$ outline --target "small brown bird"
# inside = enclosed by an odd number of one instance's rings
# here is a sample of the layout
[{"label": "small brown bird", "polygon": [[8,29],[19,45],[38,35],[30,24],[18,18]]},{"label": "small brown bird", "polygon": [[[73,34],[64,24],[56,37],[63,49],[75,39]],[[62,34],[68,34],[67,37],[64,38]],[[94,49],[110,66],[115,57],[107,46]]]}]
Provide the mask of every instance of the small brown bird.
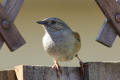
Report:
[{"label": "small brown bird", "polygon": [[59,61],[67,61],[72,60],[75,56],[80,62],[81,66],[81,70],[84,72],[83,64],[79,57],[78,58],[78,53],[80,49],[81,46],[80,37],[78,33],[73,31],[72,30],[65,22],[60,19],[52,17],[53,18],[48,18],[42,21],[37,21],[37,23],[43,25],[43,26],[45,30],[45,34],[43,38],[43,45],[45,50],[49,55],[53,57],[55,61],[54,60],[55,64],[51,67],[53,68],[57,68],[60,72],[60,68],[58,62]]}]

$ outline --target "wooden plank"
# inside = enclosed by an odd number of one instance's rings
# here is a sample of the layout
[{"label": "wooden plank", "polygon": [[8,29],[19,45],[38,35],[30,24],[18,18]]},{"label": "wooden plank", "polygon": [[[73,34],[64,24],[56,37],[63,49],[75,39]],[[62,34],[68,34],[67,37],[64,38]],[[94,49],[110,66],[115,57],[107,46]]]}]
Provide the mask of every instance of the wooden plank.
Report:
[{"label": "wooden plank", "polygon": [[88,65],[89,76],[89,80],[120,80],[120,63],[107,63],[97,62],[95,63],[88,63],[89,67]]},{"label": "wooden plank", "polygon": [[[24,1],[25,0],[4,0],[3,4],[2,5],[2,6],[4,9],[8,14],[12,22],[15,22],[13,21],[17,18],[16,17],[18,14],[22,5]],[[0,36],[0,50],[4,42],[3,38]]]},{"label": "wooden plank", "polygon": [[119,4],[116,3],[116,0],[96,0],[97,3],[107,18],[108,19],[109,19],[112,24],[114,29],[115,29],[119,36],[120,34],[120,26],[119,28],[120,24],[120,23],[117,22],[115,18],[118,13],[120,13],[120,8]]},{"label": "wooden plank", "polygon": [[117,34],[115,30],[113,28],[110,22],[109,20],[108,22],[107,18],[104,22],[104,23],[100,31],[99,32],[97,37],[96,40],[97,41],[108,47],[112,47],[113,44],[116,38]]},{"label": "wooden plank", "polygon": [[16,65],[15,70],[18,80],[120,80],[120,63],[116,63],[110,62],[112,63],[106,62],[90,62],[85,64],[89,65],[85,67],[85,78],[83,79],[80,73],[81,73],[80,70],[80,68],[78,67],[61,67],[62,74],[58,74],[55,69],[50,68],[52,67],[40,66],[27,66],[23,65],[17,66]]},{"label": "wooden plank", "polygon": [[8,25],[7,26],[6,24],[4,29],[3,25],[1,25],[0,26],[0,32],[7,45],[11,51],[13,51],[17,49],[24,44],[25,44],[25,42],[23,38],[20,34],[16,27],[15,26],[12,22],[12,21],[5,11],[1,6],[0,4],[0,23],[2,24],[3,20],[4,21],[8,21]]},{"label": "wooden plank", "polygon": [[22,66],[16,66],[15,69],[17,76],[18,80],[82,80],[80,76],[80,68],[78,67],[61,67],[62,74],[57,73],[56,69],[52,69],[51,67],[39,66],[26,66],[20,65]]},{"label": "wooden plank", "polygon": [[25,0],[4,0],[4,1],[2,5],[2,6],[8,14],[11,20],[14,22],[14,21],[16,18],[21,8],[24,1]]},{"label": "wooden plank", "polygon": [[0,71],[0,80],[17,80],[17,78],[14,70],[9,70],[5,71]]},{"label": "wooden plank", "polygon": [[[18,14],[22,5],[24,1],[25,0],[4,0],[3,4],[2,5],[2,6],[8,14],[11,20],[14,22],[14,21],[16,18],[16,17]],[[0,36],[0,50],[4,42],[3,38]]]},{"label": "wooden plank", "polygon": [[[109,20],[105,19],[104,23],[100,31],[99,32],[98,37],[97,35],[96,41],[100,42],[101,43],[106,46],[111,47],[112,47],[113,44],[116,38],[117,34],[115,30],[114,30],[112,26],[113,26],[110,22]],[[117,0],[117,2],[120,6],[120,0]]]}]

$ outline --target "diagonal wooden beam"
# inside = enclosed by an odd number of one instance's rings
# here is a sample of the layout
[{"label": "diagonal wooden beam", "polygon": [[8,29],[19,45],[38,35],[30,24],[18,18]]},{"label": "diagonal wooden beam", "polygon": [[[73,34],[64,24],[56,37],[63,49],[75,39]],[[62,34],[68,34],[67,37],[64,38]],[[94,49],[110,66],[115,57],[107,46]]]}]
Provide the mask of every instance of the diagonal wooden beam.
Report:
[{"label": "diagonal wooden beam", "polygon": [[104,22],[104,23],[97,36],[96,41],[108,47],[112,47],[113,44],[117,36],[117,34],[115,30],[113,28],[111,23],[109,23],[111,22],[106,19]]},{"label": "diagonal wooden beam", "polygon": [[[114,30],[112,26],[113,26],[107,18],[106,18],[102,27],[99,32],[97,37],[96,40],[97,41],[104,45],[108,47],[112,47],[113,44],[117,36],[117,34],[115,30]],[[120,6],[120,0],[117,0],[117,2]]]},{"label": "diagonal wooden beam", "polygon": [[[8,14],[11,20],[11,22],[14,22],[15,19],[18,14],[21,7],[24,1],[25,0],[4,0],[3,4],[2,5],[2,6],[4,9]],[[16,44],[15,42],[14,47],[12,46],[7,46],[10,47],[10,50],[13,51],[20,47],[21,46],[25,43],[24,39],[21,39],[22,42],[19,42],[19,45],[18,43]],[[0,48],[1,48],[4,42],[3,38],[0,36]],[[8,43],[8,45],[9,45],[9,44]],[[11,49],[11,47],[12,47],[12,48]]]},{"label": "diagonal wooden beam", "polygon": [[10,50],[13,51],[15,50],[24,44],[26,42],[24,40],[17,29],[8,15],[2,7],[0,4],[0,33],[2,37],[5,41]]},{"label": "diagonal wooden beam", "polygon": [[96,0],[97,3],[107,18],[109,21],[110,19],[110,23],[114,26],[112,26],[120,37],[120,26],[119,28],[120,24],[117,20],[116,22],[116,17],[120,12],[120,8],[119,4],[116,3],[116,0]]},{"label": "diagonal wooden beam", "polygon": [[[25,0],[4,0],[3,4],[2,5],[2,6],[4,9],[8,14],[12,21],[14,22],[14,20],[15,20],[17,15],[18,15],[20,9],[24,1]],[[0,35],[0,50],[3,45],[4,41],[2,37]]]},{"label": "diagonal wooden beam", "polygon": [[24,1],[25,0],[4,0],[3,4],[2,5],[2,6],[9,16],[12,21],[14,22],[21,8]]}]

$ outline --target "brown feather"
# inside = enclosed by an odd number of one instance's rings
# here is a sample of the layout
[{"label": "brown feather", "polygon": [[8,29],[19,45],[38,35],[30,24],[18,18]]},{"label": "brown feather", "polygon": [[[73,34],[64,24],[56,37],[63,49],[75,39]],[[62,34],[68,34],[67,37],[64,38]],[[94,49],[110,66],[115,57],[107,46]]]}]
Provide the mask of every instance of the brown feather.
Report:
[{"label": "brown feather", "polygon": [[73,32],[73,34],[76,40],[75,45],[75,52],[78,52],[80,50],[81,44],[80,40],[80,36],[78,32]]},{"label": "brown feather", "polygon": [[75,39],[77,39],[80,43],[80,36],[78,32],[73,32]]}]

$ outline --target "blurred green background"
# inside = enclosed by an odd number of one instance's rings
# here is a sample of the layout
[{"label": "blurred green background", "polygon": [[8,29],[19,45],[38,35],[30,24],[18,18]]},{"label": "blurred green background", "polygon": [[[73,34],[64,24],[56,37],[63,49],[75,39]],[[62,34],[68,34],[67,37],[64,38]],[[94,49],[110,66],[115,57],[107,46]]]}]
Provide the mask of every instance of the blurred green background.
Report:
[{"label": "blurred green background", "polygon": [[[5,44],[4,45],[0,51],[0,70],[7,69],[12,69],[15,67],[14,66],[23,64],[30,65],[42,65],[51,66],[53,65],[53,61],[51,57],[48,56],[45,52],[43,48],[42,42],[42,38],[44,35],[44,30],[41,26],[41,25],[36,24],[36,21],[39,20],[43,20],[44,18],[51,17],[57,17],[62,19],[74,30],[78,32],[81,36],[82,45],[79,55],[82,61],[87,62],[91,62],[91,61],[95,62],[104,61],[120,61],[120,41],[118,37],[117,38],[112,48],[108,48],[102,45],[95,41],[96,39],[96,37],[103,23],[105,18],[103,14],[97,5],[94,0],[25,0],[20,12],[16,19],[15,23],[17,27],[23,36],[27,43],[23,46],[14,52],[11,53]],[[73,60],[68,62],[61,62],[60,65],[65,66],[79,66],[77,58]]]}]

